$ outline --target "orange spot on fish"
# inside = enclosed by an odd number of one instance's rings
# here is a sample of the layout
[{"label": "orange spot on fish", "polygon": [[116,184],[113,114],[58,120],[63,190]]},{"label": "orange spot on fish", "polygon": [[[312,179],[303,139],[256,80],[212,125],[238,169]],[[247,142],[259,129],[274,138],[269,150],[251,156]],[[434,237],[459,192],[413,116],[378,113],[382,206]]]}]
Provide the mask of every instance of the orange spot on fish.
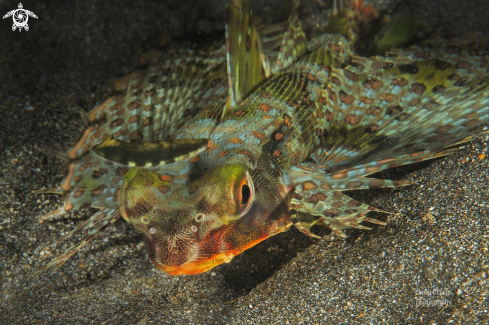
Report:
[{"label": "orange spot on fish", "polygon": [[118,182],[119,184],[120,178],[116,177],[113,177],[111,180],[110,185],[111,183],[111,187],[113,187],[117,186]]},{"label": "orange spot on fish", "polygon": [[129,123],[131,124],[134,123],[138,121],[138,115],[133,115],[135,116],[131,116],[129,119]]},{"label": "orange spot on fish", "polygon": [[74,199],[75,197],[75,199],[80,197],[81,196],[82,196],[86,189],[85,187],[82,187],[78,188],[75,192],[73,196]]},{"label": "orange spot on fish", "polygon": [[207,150],[210,151],[214,150],[218,147],[213,139],[210,139],[207,144]]},{"label": "orange spot on fish", "polygon": [[135,130],[130,133],[129,137],[131,141],[137,141],[141,138],[140,135],[139,131],[137,130]]},{"label": "orange spot on fish", "polygon": [[395,101],[397,97],[394,95],[390,93],[382,93],[384,94],[380,94],[378,98],[380,99],[378,100],[386,101],[390,103],[391,102]]},{"label": "orange spot on fish", "polygon": [[168,192],[169,188],[169,186],[163,185],[164,186],[160,186],[156,189],[160,190],[158,191],[164,194],[166,194]]},{"label": "orange spot on fish", "polygon": [[199,155],[193,157],[188,161],[191,163],[196,163],[200,161],[200,159],[201,159]]},{"label": "orange spot on fish", "polygon": [[139,108],[141,104],[142,103],[138,100],[130,102],[127,106],[128,110],[134,110]]},{"label": "orange spot on fish", "polygon": [[124,119],[123,118],[119,118],[115,120],[110,123],[109,127],[111,128],[115,128],[123,124],[124,123]]},{"label": "orange spot on fish", "polygon": [[149,90],[145,91],[145,96],[147,97],[151,97],[153,96],[155,92],[154,89]]},{"label": "orange spot on fish", "polygon": [[229,153],[227,151],[223,150],[220,152],[219,151],[218,158],[221,158],[227,156]]},{"label": "orange spot on fish", "polygon": [[383,87],[382,81],[378,80],[372,80],[365,82],[364,85],[367,88],[369,88],[373,90],[378,90]]},{"label": "orange spot on fish", "polygon": [[254,136],[259,139],[261,140],[265,138],[266,135],[264,134],[266,133],[255,131],[252,132],[253,136]]},{"label": "orange spot on fish", "polygon": [[106,183],[101,185],[91,191],[91,196],[94,197],[102,195],[104,191],[107,187]]},{"label": "orange spot on fish", "polygon": [[149,126],[152,122],[152,118],[150,117],[148,117],[144,119],[142,124],[143,124],[144,127]]},{"label": "orange spot on fish", "polygon": [[163,181],[170,181],[172,177],[168,174],[163,174],[158,177]]},{"label": "orange spot on fish", "polygon": [[285,115],[284,118],[284,122],[287,127],[290,127],[292,123],[291,120],[291,118],[287,115]]},{"label": "orange spot on fish", "polygon": [[408,85],[409,81],[407,79],[401,78],[402,79],[397,79],[393,81],[393,85],[399,86],[400,87],[404,87],[404,86]]},{"label": "orange spot on fish", "polygon": [[311,73],[309,73],[307,77],[308,79],[314,82],[316,82],[318,80],[317,76],[315,76]]},{"label": "orange spot on fish", "polygon": [[232,111],[230,115],[234,117],[242,117],[246,115],[247,111],[245,109],[241,109],[241,110]]},{"label": "orange spot on fish", "polygon": [[84,172],[86,169],[96,166],[100,164],[100,161],[96,161],[96,162],[87,163],[83,165],[82,165],[77,169],[81,172]]},{"label": "orange spot on fish", "polygon": [[268,112],[270,111],[271,107],[269,104],[261,103],[263,104],[258,105],[258,108],[257,109],[261,111]]},{"label": "orange spot on fish", "polygon": [[317,188],[316,184],[315,184],[312,182],[308,181],[308,182],[303,183],[303,188],[304,190],[308,190]]},{"label": "orange spot on fish", "polygon": [[355,98],[351,95],[345,94],[347,93],[340,92],[340,96],[339,96],[341,101],[347,105],[351,105],[353,103],[354,99]]},{"label": "orange spot on fish", "polygon": [[198,186],[195,186],[191,187],[188,191],[189,194],[192,194],[198,191],[199,187]]},{"label": "orange spot on fish", "polygon": [[119,195],[120,191],[120,188],[117,188],[114,192],[113,199],[116,203],[118,200]]},{"label": "orange spot on fish", "polygon": [[279,132],[274,135],[275,140],[277,140],[278,141],[283,139],[284,138],[284,134],[281,132]]},{"label": "orange spot on fish", "polygon": [[346,120],[349,125],[355,125],[359,123],[360,122],[360,118],[359,120],[358,116],[354,115],[350,115],[346,117]]},{"label": "orange spot on fish", "polygon": [[325,97],[321,96],[323,97],[321,97],[318,99],[318,103],[320,103],[322,105],[326,105],[327,102]]},{"label": "orange spot on fish", "polygon": [[92,173],[92,178],[96,178],[95,179],[102,177],[103,175],[108,173],[108,169],[106,168],[99,168],[101,169],[94,170]]}]

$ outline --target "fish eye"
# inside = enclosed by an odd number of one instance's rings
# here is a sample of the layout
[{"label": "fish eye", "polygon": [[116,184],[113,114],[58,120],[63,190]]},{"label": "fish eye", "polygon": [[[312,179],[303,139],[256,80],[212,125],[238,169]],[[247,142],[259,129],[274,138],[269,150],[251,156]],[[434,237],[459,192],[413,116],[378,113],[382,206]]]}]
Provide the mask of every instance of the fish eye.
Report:
[{"label": "fish eye", "polygon": [[237,196],[238,200],[240,216],[242,216],[247,213],[250,207],[254,197],[254,186],[251,177],[247,171],[244,176],[239,185]]},{"label": "fish eye", "polygon": [[242,184],[241,189],[241,193],[240,198],[241,204],[247,204],[249,200],[251,197],[251,191],[248,185],[246,184]]}]

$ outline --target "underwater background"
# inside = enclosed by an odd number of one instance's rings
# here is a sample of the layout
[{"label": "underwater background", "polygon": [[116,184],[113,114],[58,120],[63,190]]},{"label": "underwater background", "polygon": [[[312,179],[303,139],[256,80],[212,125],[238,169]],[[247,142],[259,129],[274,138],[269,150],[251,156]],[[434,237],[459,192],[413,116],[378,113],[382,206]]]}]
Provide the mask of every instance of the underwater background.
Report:
[{"label": "underwater background", "polygon": [[[230,262],[201,275],[172,277],[154,268],[145,252],[141,234],[122,221],[92,241],[56,271],[33,279],[34,272],[78,239],[50,247],[61,235],[91,215],[90,211],[57,217],[39,224],[38,217],[61,205],[63,200],[54,195],[31,195],[32,190],[60,185],[65,164],[52,151],[65,152],[76,140],[84,126],[78,108],[89,110],[112,94],[112,82],[135,69],[140,54],[155,49],[162,39],[165,44],[162,51],[170,51],[178,46],[200,47],[218,39],[224,44],[225,1],[75,1],[23,2],[24,8],[33,11],[39,18],[29,18],[30,31],[12,32],[10,18],[0,22],[0,323],[5,324],[92,324],[257,324],[282,323],[286,324],[333,323],[364,324],[435,323],[489,323],[489,218],[489,135],[480,135],[464,149],[449,157],[388,172],[390,177],[415,181],[414,185],[397,189],[358,191],[351,195],[383,210],[397,213],[384,228],[375,226],[372,231],[350,230],[346,241],[332,238],[327,230],[319,240],[308,238],[295,229],[271,238],[236,257]],[[484,0],[462,3],[454,0],[420,1],[372,1],[381,12],[395,15],[409,11],[415,13],[419,23],[417,37],[459,38],[489,36],[489,3]],[[300,3],[299,14],[308,37],[321,34],[332,1],[308,0]],[[249,1],[254,12],[266,24],[287,20],[291,8],[282,1]],[[0,15],[17,8],[18,1],[0,1]]]}]

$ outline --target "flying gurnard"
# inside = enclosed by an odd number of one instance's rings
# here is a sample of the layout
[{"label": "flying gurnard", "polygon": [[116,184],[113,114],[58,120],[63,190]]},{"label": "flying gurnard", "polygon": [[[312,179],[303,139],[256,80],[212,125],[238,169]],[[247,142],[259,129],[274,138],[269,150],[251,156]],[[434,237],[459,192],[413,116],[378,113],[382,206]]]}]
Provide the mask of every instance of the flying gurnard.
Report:
[{"label": "flying gurnard", "polygon": [[[408,47],[415,34],[417,20],[408,13],[388,23],[370,6],[354,0],[348,5],[336,0],[324,34],[307,41],[295,8],[286,23],[267,27],[259,25],[245,2],[235,1],[226,8],[226,44],[200,50],[156,51],[141,56],[141,68],[116,82],[117,93],[83,116],[86,126],[78,141],[64,156],[68,161],[68,173],[59,189],[42,189],[37,193],[57,193],[64,197],[64,206],[42,218],[79,209],[98,208],[98,212],[59,240],[65,239],[92,227],[85,238],[43,268],[59,266],[96,235],[104,231],[121,217],[143,233],[148,255],[156,267],[172,275],[202,273],[226,261],[269,237],[287,230],[293,225],[307,235],[317,237],[310,229],[315,225],[326,225],[338,236],[345,237],[344,230],[350,227],[368,229],[362,222],[386,224],[367,216],[368,211],[379,210],[342,193],[349,190],[403,186],[410,182],[366,177],[382,170],[448,155],[455,149],[446,149],[467,141],[487,128],[489,121],[489,57],[478,50],[479,42],[430,40]],[[386,22],[385,28],[374,29],[380,22]]]}]

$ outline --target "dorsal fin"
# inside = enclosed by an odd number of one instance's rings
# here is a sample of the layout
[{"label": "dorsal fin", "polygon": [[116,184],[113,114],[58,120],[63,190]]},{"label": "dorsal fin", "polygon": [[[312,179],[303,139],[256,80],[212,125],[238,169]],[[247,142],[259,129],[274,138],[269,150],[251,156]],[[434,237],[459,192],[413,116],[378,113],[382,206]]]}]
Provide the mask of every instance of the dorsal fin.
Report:
[{"label": "dorsal fin", "polygon": [[333,0],[333,9],[329,17],[329,20],[325,32],[329,33],[342,35],[350,41],[355,42],[363,35],[369,32],[373,25],[374,20],[378,17],[378,12],[373,8],[372,4],[364,4],[363,0],[353,0],[349,1],[349,6],[345,6],[345,0]]},{"label": "dorsal fin", "polygon": [[108,139],[92,148],[95,153],[107,159],[120,164],[131,166],[149,167],[163,165],[190,158],[196,155],[205,149],[208,141],[207,139],[172,139],[160,141],[148,142],[127,142],[116,139],[112,134]]},{"label": "dorsal fin", "polygon": [[272,72],[276,72],[290,67],[297,59],[299,57],[306,53],[307,48],[306,37],[302,29],[302,24],[298,17],[297,10],[299,4],[299,0],[294,0],[291,14],[288,21],[288,25],[283,37],[281,49],[275,66]]},{"label": "dorsal fin", "polygon": [[263,52],[255,24],[253,14],[249,11],[247,1],[233,1],[233,4],[227,4],[226,9],[226,36],[227,64],[229,91],[229,95],[223,115],[232,107],[238,103],[257,85],[264,79],[270,75],[270,65]]},{"label": "dorsal fin", "polygon": [[396,20],[384,35],[380,41],[377,45],[376,54],[382,54],[387,51],[394,47],[398,48],[404,46],[415,37],[416,32],[417,22],[416,17],[411,13],[406,13]]}]

